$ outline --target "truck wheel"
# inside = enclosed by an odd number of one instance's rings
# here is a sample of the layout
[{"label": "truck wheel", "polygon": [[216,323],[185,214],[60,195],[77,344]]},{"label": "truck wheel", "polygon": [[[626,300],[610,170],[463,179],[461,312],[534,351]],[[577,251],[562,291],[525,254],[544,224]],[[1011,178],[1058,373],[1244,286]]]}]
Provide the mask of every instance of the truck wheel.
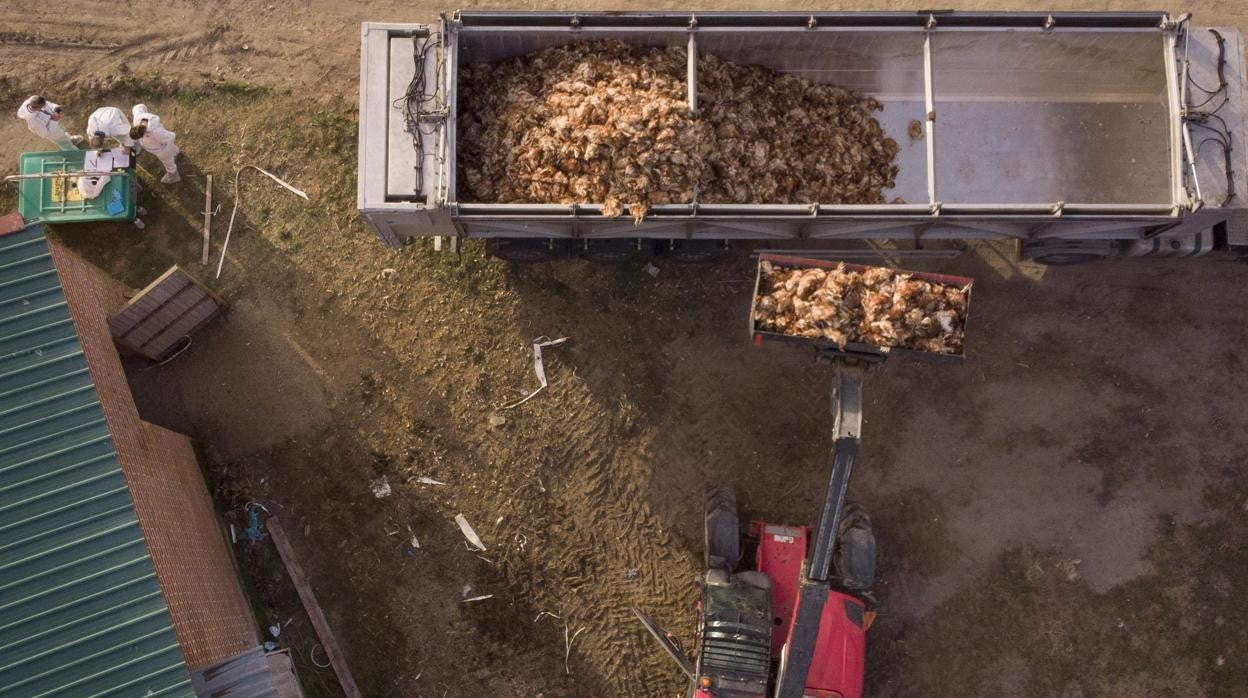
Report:
[{"label": "truck wheel", "polygon": [[1122,249],[1113,241],[1093,240],[1042,239],[1022,240],[1019,249],[1020,259],[1033,261],[1048,266],[1067,266],[1092,262],[1122,254]]},{"label": "truck wheel", "polygon": [[708,569],[721,569],[731,573],[740,561],[740,531],[734,492],[730,488],[711,485],[707,485],[704,490],[705,502],[704,535],[706,565]]},{"label": "truck wheel", "polygon": [[578,256],[590,262],[609,264],[618,264],[647,259],[651,254],[651,248],[647,241],[625,238],[614,238],[612,239],[601,239],[585,240],[576,244]]},{"label": "truck wheel", "polygon": [[567,256],[567,241],[556,239],[500,238],[489,238],[486,242],[486,250],[489,255],[512,263],[533,263],[551,261],[562,258]]},{"label": "truck wheel", "polygon": [[1053,254],[1035,258],[1034,261],[1045,266],[1070,266],[1098,261],[1106,258],[1101,255],[1086,253],[1070,253],[1068,254]]}]

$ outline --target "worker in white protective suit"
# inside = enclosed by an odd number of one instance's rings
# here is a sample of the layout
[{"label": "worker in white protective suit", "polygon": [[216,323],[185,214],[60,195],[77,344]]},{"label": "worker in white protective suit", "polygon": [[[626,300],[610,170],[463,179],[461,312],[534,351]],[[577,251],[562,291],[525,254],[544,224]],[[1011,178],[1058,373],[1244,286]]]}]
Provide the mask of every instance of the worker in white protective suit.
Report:
[{"label": "worker in white protective suit", "polygon": [[129,135],[131,126],[130,122],[121,110],[115,107],[101,107],[93,112],[88,120],[87,131],[88,142],[92,149],[100,150],[104,148],[105,139],[111,138],[117,141],[125,150],[128,155],[136,142]]},{"label": "worker in white protective suit", "polygon": [[77,144],[82,140],[81,136],[71,136],[66,133],[61,122],[64,108],[39,95],[33,95],[22,103],[17,112],[17,116],[27,122],[28,129],[33,133],[54,143],[62,150],[77,150]]},{"label": "worker in white protective suit", "polygon": [[163,126],[160,117],[150,112],[146,104],[137,104],[132,109],[132,127],[129,135],[138,142],[141,148],[153,154],[161,161],[166,171],[160,182],[168,184],[177,183],[180,179],[175,159],[179,152],[175,140],[177,135]]}]

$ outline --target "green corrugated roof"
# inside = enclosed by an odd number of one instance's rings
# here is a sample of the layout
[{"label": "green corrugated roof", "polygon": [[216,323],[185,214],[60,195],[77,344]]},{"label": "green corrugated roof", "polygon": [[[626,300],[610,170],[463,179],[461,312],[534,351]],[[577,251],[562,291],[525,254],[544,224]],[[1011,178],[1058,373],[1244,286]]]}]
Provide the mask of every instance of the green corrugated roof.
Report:
[{"label": "green corrugated roof", "polygon": [[0,237],[0,696],[154,696],[193,695],[191,682],[117,456],[41,226]]}]

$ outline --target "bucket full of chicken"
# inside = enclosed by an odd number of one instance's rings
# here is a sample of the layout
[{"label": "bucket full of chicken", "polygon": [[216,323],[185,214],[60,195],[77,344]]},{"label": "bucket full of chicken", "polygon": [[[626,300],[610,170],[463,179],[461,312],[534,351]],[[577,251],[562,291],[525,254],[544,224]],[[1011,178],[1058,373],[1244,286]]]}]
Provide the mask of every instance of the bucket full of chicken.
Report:
[{"label": "bucket full of chicken", "polygon": [[915,358],[957,360],[964,358],[964,340],[973,278],[899,270],[833,261],[761,254],[759,262],[750,315],[750,332],[756,344],[771,339],[806,342],[823,347],[862,354],[905,355]]}]

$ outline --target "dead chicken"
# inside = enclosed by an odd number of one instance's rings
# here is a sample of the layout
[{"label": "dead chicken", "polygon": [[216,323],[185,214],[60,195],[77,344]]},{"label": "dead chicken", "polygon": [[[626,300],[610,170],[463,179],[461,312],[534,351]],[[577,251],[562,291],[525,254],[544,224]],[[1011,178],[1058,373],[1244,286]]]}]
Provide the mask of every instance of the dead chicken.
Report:
[{"label": "dead chicken", "polygon": [[467,65],[460,72],[458,171],[465,202],[600,204],[605,217],[629,215],[639,223],[655,205],[687,203],[884,203],[883,189],[895,186],[897,143],[886,136],[872,113],[883,108],[879,103],[842,88],[814,83],[758,66],[743,66],[706,54],[699,65],[701,110],[696,118],[688,108],[685,93],[686,63],[683,48],[639,48],[613,40],[577,42],[490,64]]},{"label": "dead chicken", "polygon": [[917,279],[908,274],[878,267],[857,271],[840,264],[831,269],[812,267],[782,267],[764,259],[761,266],[759,295],[755,302],[754,319],[759,329],[812,338],[825,338],[840,346],[850,343],[863,343],[886,347],[903,347],[932,352],[957,354],[961,353],[969,288]]}]

